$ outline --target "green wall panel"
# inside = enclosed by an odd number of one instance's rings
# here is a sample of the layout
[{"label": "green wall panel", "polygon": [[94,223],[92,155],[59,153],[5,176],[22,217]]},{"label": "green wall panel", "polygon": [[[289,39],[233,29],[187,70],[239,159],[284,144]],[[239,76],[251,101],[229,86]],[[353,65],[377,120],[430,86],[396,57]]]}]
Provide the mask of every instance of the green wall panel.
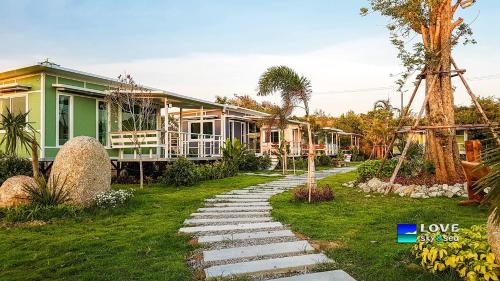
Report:
[{"label": "green wall panel", "polygon": [[17,79],[16,82],[22,84],[30,85],[31,87],[30,91],[36,91],[40,90],[41,86],[41,75],[34,75],[36,76],[24,77],[26,78]]},{"label": "green wall panel", "polygon": [[87,88],[95,90],[103,91],[108,89],[108,87],[106,86],[90,83],[86,83],[86,88]]},{"label": "green wall panel", "polygon": [[73,107],[74,111],[73,116],[73,133],[74,137],[79,136],[87,136],[96,137],[96,99],[92,98],[88,98],[77,96],[73,96]]},{"label": "green wall panel", "polygon": [[28,119],[32,124],[32,125],[35,129],[40,130],[41,128],[40,123],[41,125],[41,97],[40,92],[35,92],[28,94],[28,106],[29,110]]},{"label": "green wall panel", "polygon": [[73,86],[82,87],[83,89],[84,85],[84,82],[76,80],[70,79],[59,77],[58,82],[60,84],[64,84]]},{"label": "green wall panel", "polygon": [[53,76],[46,75],[45,82],[45,147],[56,147],[56,90],[52,86],[52,84],[56,83],[56,78]]}]

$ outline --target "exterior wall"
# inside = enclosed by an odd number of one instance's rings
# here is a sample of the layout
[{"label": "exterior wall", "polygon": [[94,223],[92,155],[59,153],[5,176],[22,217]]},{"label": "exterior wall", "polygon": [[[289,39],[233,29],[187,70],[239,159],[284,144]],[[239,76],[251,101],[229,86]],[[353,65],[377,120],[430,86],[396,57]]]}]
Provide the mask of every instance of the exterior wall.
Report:
[{"label": "exterior wall", "polygon": [[[298,142],[297,153],[301,154],[300,153],[302,141],[301,137],[302,135],[301,130],[299,125],[295,124],[289,124],[284,131],[284,138],[288,143],[292,144],[294,140],[293,135],[293,130],[298,130],[298,138],[294,141]],[[261,153],[268,153],[276,150],[276,144],[266,142],[266,137],[269,138],[268,134],[269,134],[269,125],[263,125],[260,130],[261,134],[261,139],[260,137],[261,145]],[[279,131],[279,129],[273,127],[271,131]],[[280,134],[280,141],[278,145],[282,142],[282,137]]]},{"label": "exterior wall", "polygon": [[[41,123],[42,115],[41,117],[42,112],[40,104],[41,98],[41,74],[35,74],[33,75],[25,76],[12,79],[4,80],[0,81],[0,85],[14,83],[18,83],[31,86],[31,89],[28,91],[23,91],[4,93],[0,93],[0,97],[27,96],[27,109],[29,112],[28,116],[28,120],[37,131],[36,138],[40,144],[40,140]],[[30,153],[26,151],[26,149],[22,147],[19,147],[17,153],[17,154],[25,157],[29,157]],[[5,151],[5,145],[0,146],[0,150]],[[0,130],[0,138],[2,138],[4,134]]]}]

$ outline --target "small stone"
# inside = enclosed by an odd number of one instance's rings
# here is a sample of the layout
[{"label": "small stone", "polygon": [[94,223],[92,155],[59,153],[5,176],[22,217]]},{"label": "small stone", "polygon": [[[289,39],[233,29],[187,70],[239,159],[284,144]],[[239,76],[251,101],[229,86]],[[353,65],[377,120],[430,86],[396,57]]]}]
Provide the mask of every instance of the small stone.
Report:
[{"label": "small stone", "polygon": [[36,181],[32,178],[27,176],[15,176],[8,179],[1,185],[0,190],[0,208],[14,207],[20,205],[29,203],[28,194],[24,189],[24,185],[34,185]]}]

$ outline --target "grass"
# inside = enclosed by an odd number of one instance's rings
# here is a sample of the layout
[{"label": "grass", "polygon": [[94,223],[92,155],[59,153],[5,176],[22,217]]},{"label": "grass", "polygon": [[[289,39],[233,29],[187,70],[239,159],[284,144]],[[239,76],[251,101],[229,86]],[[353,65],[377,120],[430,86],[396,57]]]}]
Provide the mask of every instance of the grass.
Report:
[{"label": "grass", "polygon": [[[277,179],[270,177],[240,175],[236,177],[204,182],[192,187],[179,189],[158,185],[149,186],[143,190],[137,190],[136,195],[126,207],[109,210],[100,210],[85,213],[77,218],[52,220],[47,225],[13,226],[0,222],[0,280],[177,280],[192,280],[192,273],[185,261],[188,255],[194,248],[188,244],[189,237],[176,234],[184,220],[201,205],[204,199],[218,193]],[[122,185],[116,188],[138,187],[129,185]]]},{"label": "grass", "polygon": [[418,280],[457,280],[453,275],[436,275],[426,272],[417,265],[409,253],[412,244],[396,244],[396,223],[407,223],[427,224],[436,223],[458,223],[460,227],[468,227],[475,224],[486,224],[487,210],[473,206],[469,207],[458,207],[457,202],[461,199],[437,198],[419,200],[394,196],[370,195],[370,197],[351,188],[343,187],[342,183],[352,180],[356,177],[356,172],[334,175],[324,179],[320,182],[334,187],[335,201],[316,204],[299,203],[294,201],[291,192],[283,193],[272,198],[273,216],[282,222],[290,224],[293,230],[305,235],[324,248],[327,255],[335,260],[337,268],[345,270],[357,280],[381,280],[385,281]]}]

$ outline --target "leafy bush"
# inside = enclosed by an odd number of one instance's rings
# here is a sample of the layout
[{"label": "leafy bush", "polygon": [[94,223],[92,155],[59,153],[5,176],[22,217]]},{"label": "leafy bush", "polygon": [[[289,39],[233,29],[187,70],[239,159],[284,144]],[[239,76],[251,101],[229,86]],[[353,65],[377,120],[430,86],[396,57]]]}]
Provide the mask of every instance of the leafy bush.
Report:
[{"label": "leafy bush", "polygon": [[[299,157],[300,158],[295,158],[295,168],[303,170],[303,169],[307,169],[308,163],[307,164],[307,159]],[[293,167],[293,160],[289,163],[290,167]]]},{"label": "leafy bush", "polygon": [[196,172],[198,176],[198,181],[209,180],[220,179],[237,175],[238,171],[238,167],[233,163],[223,161],[219,161],[211,164],[208,164],[196,166]]},{"label": "leafy bush", "polygon": [[360,150],[356,147],[354,147],[353,146],[352,151],[351,161],[357,162],[364,161],[365,159],[363,155]]},{"label": "leafy bush", "polygon": [[66,205],[41,205],[31,204],[29,205],[22,205],[17,207],[6,209],[4,211],[5,220],[11,222],[23,222],[35,220],[40,220],[47,221],[54,218],[73,218],[78,216],[82,211],[82,209],[77,207]]},{"label": "leafy bush", "polygon": [[112,179],[112,183],[117,184],[138,184],[139,182],[139,181],[136,177],[124,174],[119,175],[121,176],[114,176]]},{"label": "leafy bush", "polygon": [[332,159],[328,156],[324,154],[323,154],[318,157],[317,156],[319,163],[319,165],[322,166],[330,166],[332,162]]},{"label": "leafy bush", "polygon": [[[460,229],[457,235],[460,239],[456,242],[445,242],[441,241],[429,242],[418,242],[412,249],[412,253],[419,261],[423,268],[432,272],[454,271],[461,277],[468,280],[497,280],[500,273],[499,269],[500,265],[495,262],[495,257],[491,250],[487,240],[487,234],[485,226],[474,225],[469,229]],[[441,234],[437,233],[429,234],[427,234],[436,237]]]},{"label": "leafy bush", "polygon": [[248,151],[245,146],[242,145],[238,139],[234,139],[233,141],[229,141],[231,140],[227,138],[222,149],[223,160],[226,162],[231,162],[239,166],[245,157],[248,153]]},{"label": "leafy bush", "polygon": [[32,176],[32,165],[30,160],[25,158],[21,158],[16,156],[11,155],[7,155],[1,154],[0,157],[0,185],[9,178],[15,176],[19,175]]},{"label": "leafy bush", "polygon": [[239,170],[246,171],[255,171],[268,169],[271,165],[271,160],[269,156],[268,155],[264,156],[258,156],[253,153],[247,153],[243,155],[241,160],[239,164]]},{"label": "leafy bush", "polygon": [[[334,196],[332,190],[329,185],[324,186],[320,187],[319,186],[311,191],[311,202],[319,202],[330,201],[334,199]],[[295,200],[308,202],[309,195],[307,187],[302,187],[294,190],[294,196]]]},{"label": "leafy bush", "polygon": [[180,157],[174,161],[171,165],[167,166],[166,170],[160,180],[164,183],[169,185],[180,186],[191,186],[197,183],[199,178],[197,172],[195,164],[183,157]]},{"label": "leafy bush", "polygon": [[105,192],[101,192],[95,195],[94,200],[96,207],[101,208],[115,208],[120,205],[122,205],[126,202],[133,197],[135,190],[133,189],[127,190],[122,189],[118,190],[110,190]]},{"label": "leafy bush", "polygon": [[[359,165],[357,170],[358,174],[358,181],[362,182],[370,179],[376,176],[378,170],[381,164],[381,160],[368,160]],[[381,170],[380,178],[385,178],[390,177],[397,164],[397,159],[391,159],[387,160],[382,171]]]},{"label": "leafy bush", "polygon": [[61,180],[58,176],[53,176],[50,181],[46,181],[44,177],[41,176],[34,179],[34,183],[29,183],[24,185],[23,189],[28,195],[30,202],[35,205],[49,206],[53,206],[62,204],[69,200],[69,194],[66,188],[66,179]]}]

